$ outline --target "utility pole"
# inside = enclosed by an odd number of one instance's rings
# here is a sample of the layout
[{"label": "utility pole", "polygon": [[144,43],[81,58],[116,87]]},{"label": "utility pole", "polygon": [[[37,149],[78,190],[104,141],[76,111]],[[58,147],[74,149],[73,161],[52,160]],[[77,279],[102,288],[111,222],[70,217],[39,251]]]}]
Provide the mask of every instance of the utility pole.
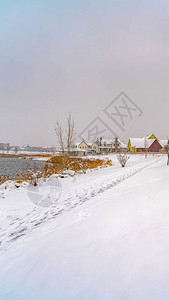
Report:
[{"label": "utility pole", "polygon": [[147,158],[147,139],[145,135],[145,158]]},{"label": "utility pole", "polygon": [[102,153],[102,147],[101,149],[102,143],[102,137],[100,137],[100,144],[99,142],[100,146],[100,153]]},{"label": "utility pole", "polygon": [[102,146],[102,137],[100,137],[100,146]]},{"label": "utility pole", "polygon": [[167,150],[168,160],[167,161],[167,165],[169,165],[169,141],[168,139]]},{"label": "utility pole", "polygon": [[118,152],[118,138],[116,136],[115,141],[115,152]]}]

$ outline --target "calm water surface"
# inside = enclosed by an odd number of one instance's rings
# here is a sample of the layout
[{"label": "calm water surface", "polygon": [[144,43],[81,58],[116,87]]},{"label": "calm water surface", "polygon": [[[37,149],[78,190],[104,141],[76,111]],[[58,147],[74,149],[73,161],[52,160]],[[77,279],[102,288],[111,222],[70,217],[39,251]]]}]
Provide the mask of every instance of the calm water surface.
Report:
[{"label": "calm water surface", "polygon": [[16,175],[16,174],[27,173],[27,170],[32,166],[35,164],[40,168],[44,168],[42,167],[46,164],[42,161],[37,161],[29,159],[8,158],[0,158],[0,175],[3,175],[10,176],[11,179],[14,179]]}]

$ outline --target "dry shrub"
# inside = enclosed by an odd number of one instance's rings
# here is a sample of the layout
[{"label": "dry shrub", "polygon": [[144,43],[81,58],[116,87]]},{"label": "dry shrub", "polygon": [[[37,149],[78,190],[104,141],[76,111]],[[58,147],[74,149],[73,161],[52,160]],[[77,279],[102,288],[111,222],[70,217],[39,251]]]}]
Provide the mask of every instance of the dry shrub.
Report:
[{"label": "dry shrub", "polygon": [[[16,183],[20,184],[24,181],[28,181],[33,184],[37,184],[38,179],[42,177],[47,178],[53,174],[60,174],[64,171],[69,169],[70,170],[74,171],[76,173],[83,171],[83,173],[85,173],[87,169],[96,169],[100,167],[103,167],[112,166],[112,164],[111,160],[105,159],[106,160],[96,159],[79,158],[75,157],[59,156],[53,156],[49,161],[49,163],[46,163],[43,170],[40,170],[36,167],[29,168],[26,172],[21,174],[21,175],[17,174],[15,178],[13,179]],[[12,179],[8,176],[2,175],[0,177],[0,185],[5,182]]]},{"label": "dry shrub", "polygon": [[119,162],[122,167],[126,167],[125,166],[127,162],[130,157],[125,154],[119,154],[117,157],[117,158]]},{"label": "dry shrub", "polygon": [[0,178],[0,185],[7,181],[11,180],[11,178],[10,177],[5,175],[1,175]]},{"label": "dry shrub", "polygon": [[45,172],[45,177],[47,177],[55,173],[61,173],[67,169],[75,171],[75,173],[78,173],[80,171],[84,171],[88,169],[95,169],[99,167],[103,167],[112,166],[112,162],[109,160],[94,159],[80,158],[75,157],[59,156],[55,156],[50,159],[51,164],[46,164],[44,174]]}]

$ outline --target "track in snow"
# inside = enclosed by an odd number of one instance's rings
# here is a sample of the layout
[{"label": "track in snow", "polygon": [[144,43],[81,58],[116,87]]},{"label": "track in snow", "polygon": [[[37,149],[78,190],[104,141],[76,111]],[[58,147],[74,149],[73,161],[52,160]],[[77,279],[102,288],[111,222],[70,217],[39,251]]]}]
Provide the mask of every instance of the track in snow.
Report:
[{"label": "track in snow", "polygon": [[118,175],[117,177],[113,176],[114,175],[101,177],[100,179],[71,188],[64,192],[58,202],[51,206],[47,208],[35,207],[29,213],[18,215],[13,216],[12,212],[7,216],[5,224],[3,222],[3,228],[0,228],[0,250],[2,251],[7,249],[14,242],[42,224],[47,221],[55,218],[59,215],[76,207],[88,201],[92,198],[107,190],[111,189],[124,181],[140,172],[151,165],[156,163],[160,160],[157,160],[154,162],[146,165],[142,167],[131,167],[129,172],[127,167],[125,174]]}]

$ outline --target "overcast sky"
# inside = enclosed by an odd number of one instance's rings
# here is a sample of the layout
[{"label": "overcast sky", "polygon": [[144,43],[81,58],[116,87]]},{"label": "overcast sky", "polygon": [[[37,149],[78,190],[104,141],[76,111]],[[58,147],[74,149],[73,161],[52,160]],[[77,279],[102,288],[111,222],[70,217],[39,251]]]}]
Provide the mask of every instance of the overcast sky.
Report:
[{"label": "overcast sky", "polygon": [[[54,130],[57,117],[64,124],[68,113],[71,112],[74,117],[77,132],[79,133],[98,116],[106,124],[126,142],[130,136],[139,137],[153,132],[160,138],[167,138],[169,134],[168,118],[169,110],[169,1],[159,0],[140,1],[118,0],[83,0],[79,1],[49,0],[0,0],[0,125],[0,142],[9,142],[13,145],[22,145],[26,143],[33,145],[56,145],[56,138]],[[121,91],[125,92],[144,113],[140,116],[135,116],[126,124],[124,132],[103,110]],[[112,137],[109,132],[107,137]]]}]

